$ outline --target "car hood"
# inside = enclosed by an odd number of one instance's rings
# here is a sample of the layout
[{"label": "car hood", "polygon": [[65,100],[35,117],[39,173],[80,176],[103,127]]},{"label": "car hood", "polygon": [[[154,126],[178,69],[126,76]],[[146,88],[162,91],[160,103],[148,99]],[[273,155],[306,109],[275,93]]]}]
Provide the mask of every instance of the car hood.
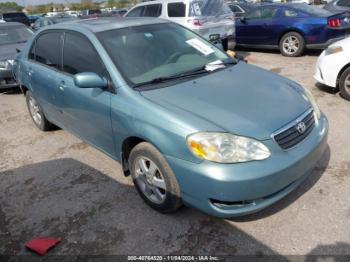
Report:
[{"label": "car hood", "polygon": [[[301,87],[294,82],[278,75],[241,62],[234,66],[196,79],[171,86],[140,92],[143,96],[154,102],[175,112],[185,111],[216,125],[220,129],[234,134],[247,136],[262,140],[270,139],[272,133],[295,119],[312,106],[309,103],[302,94]],[[217,131],[215,130],[198,130],[201,131]],[[195,123],[190,123],[195,127]]]},{"label": "car hood", "polygon": [[12,60],[16,57],[17,53],[16,48],[20,49],[21,51],[25,44],[26,43],[16,43],[14,44],[0,45],[0,61],[11,60]]}]

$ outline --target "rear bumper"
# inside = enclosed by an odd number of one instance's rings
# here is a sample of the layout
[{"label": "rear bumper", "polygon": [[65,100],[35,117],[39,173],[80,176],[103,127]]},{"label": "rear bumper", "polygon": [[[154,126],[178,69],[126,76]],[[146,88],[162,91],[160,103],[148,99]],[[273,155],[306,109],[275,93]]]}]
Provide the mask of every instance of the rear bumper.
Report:
[{"label": "rear bumper", "polygon": [[18,83],[14,80],[12,70],[10,69],[0,69],[0,89],[6,89],[18,87]]},{"label": "rear bumper", "polygon": [[240,216],[256,212],[274,203],[282,198],[292,191],[306,179],[327,147],[328,121],[322,116],[318,123],[308,137],[294,148],[284,152],[276,143],[271,140],[263,141],[271,149],[271,157],[263,161],[255,161],[237,164],[218,164],[207,161],[197,164],[183,160],[171,157],[167,157],[169,163],[175,173],[180,186],[183,200],[185,204],[199,209],[208,214],[219,217],[231,217]]},{"label": "rear bumper", "polygon": [[338,41],[346,38],[345,34],[344,36],[330,39],[327,42],[323,43],[312,44],[308,44],[305,46],[309,49],[324,49],[328,47],[330,45]]}]

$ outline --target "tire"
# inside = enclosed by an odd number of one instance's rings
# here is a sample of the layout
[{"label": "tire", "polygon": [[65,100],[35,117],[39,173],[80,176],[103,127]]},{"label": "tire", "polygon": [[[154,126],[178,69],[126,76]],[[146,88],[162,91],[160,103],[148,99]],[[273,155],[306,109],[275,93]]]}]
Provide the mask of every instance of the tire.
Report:
[{"label": "tire", "polygon": [[29,113],[34,123],[39,129],[43,131],[47,131],[52,130],[55,126],[47,120],[44,114],[42,109],[32,94],[31,91],[27,91],[25,95],[26,97],[26,102]]},{"label": "tire", "polygon": [[350,101],[350,67],[349,67],[342,73],[339,79],[339,89],[342,97]]},{"label": "tire", "polygon": [[131,174],[134,184],[139,194],[148,205],[154,209],[162,213],[169,213],[175,211],[182,206],[180,190],[176,177],[169,165],[161,153],[152,145],[146,142],[142,142],[135,146],[130,153],[129,162]]},{"label": "tire", "polygon": [[[305,49],[305,41],[303,37],[303,36],[296,32],[290,32],[288,33],[287,33],[281,38],[279,46],[280,51],[283,56],[293,57],[297,57],[302,55],[304,53]],[[290,45],[287,44],[290,43]]]}]

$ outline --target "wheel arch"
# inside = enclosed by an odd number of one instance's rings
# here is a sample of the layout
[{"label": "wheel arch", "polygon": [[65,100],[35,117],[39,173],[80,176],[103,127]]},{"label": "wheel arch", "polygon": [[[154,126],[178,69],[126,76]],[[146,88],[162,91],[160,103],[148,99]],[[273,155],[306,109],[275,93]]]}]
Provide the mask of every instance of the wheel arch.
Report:
[{"label": "wheel arch", "polygon": [[346,69],[350,67],[350,63],[349,63],[345,65],[344,65],[340,71],[339,72],[336,79],[336,85],[338,88],[339,84],[339,81],[341,76]]},{"label": "wheel arch", "polygon": [[278,45],[280,45],[280,43],[284,35],[286,35],[288,33],[295,32],[300,34],[303,38],[306,44],[306,40],[305,35],[303,31],[295,27],[292,28],[289,28],[281,32],[281,34],[279,36],[278,41]]}]

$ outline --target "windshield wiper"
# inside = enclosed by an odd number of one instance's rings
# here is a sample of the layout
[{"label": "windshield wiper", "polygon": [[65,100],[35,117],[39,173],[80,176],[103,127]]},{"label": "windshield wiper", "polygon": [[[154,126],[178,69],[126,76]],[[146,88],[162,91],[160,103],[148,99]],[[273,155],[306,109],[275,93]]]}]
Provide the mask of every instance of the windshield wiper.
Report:
[{"label": "windshield wiper", "polygon": [[[210,64],[210,63],[195,69],[186,72],[173,75],[165,77],[158,77],[148,81],[137,84],[136,84],[132,87],[135,88],[142,86],[156,84],[162,83],[178,79],[195,76],[197,75],[206,74],[210,73],[218,69],[219,69],[223,68],[220,66],[232,65],[237,64],[237,61],[232,59],[228,59],[230,60],[214,64]],[[210,65],[213,68],[218,65],[218,67],[214,69],[210,69],[209,70]]]},{"label": "windshield wiper", "polygon": [[191,70],[184,73],[181,73],[170,76],[165,77],[161,77],[155,78],[149,81],[144,82],[134,85],[133,88],[139,87],[141,86],[155,84],[162,83],[178,79],[194,76],[202,74],[206,74],[211,72],[207,70],[206,71],[206,66],[202,66],[202,67]]}]

